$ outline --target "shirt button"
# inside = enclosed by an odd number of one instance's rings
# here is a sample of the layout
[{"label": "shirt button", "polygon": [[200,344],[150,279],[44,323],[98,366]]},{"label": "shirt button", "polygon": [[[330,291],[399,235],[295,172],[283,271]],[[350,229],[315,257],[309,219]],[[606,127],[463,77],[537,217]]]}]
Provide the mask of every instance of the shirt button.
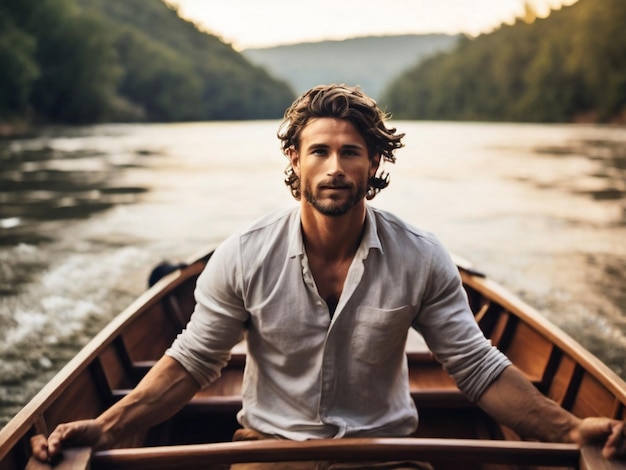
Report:
[{"label": "shirt button", "polygon": [[322,302],[318,300],[317,303],[318,306],[321,306],[322,304]]}]

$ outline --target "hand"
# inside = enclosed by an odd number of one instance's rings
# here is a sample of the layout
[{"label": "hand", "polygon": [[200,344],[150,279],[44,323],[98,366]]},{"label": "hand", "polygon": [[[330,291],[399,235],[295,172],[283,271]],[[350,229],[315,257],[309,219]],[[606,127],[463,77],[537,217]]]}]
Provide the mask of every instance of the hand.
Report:
[{"label": "hand", "polygon": [[41,434],[35,436],[31,438],[31,446],[34,457],[41,461],[49,461],[60,454],[63,446],[68,447],[100,447],[104,446],[105,434],[100,423],[95,420],[82,420],[58,425],[48,438]]},{"label": "hand", "polygon": [[622,458],[626,457],[626,423],[607,418],[587,418],[582,420],[579,426],[574,432],[575,435],[574,440],[580,445],[604,442],[602,453],[605,458]]}]

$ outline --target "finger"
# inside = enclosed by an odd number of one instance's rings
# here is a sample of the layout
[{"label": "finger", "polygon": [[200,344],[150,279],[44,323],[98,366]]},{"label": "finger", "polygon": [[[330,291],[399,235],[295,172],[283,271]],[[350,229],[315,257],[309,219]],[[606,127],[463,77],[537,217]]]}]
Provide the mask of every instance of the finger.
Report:
[{"label": "finger", "polygon": [[61,442],[65,442],[70,443],[77,439],[80,439],[81,435],[85,433],[85,427],[82,421],[75,421],[77,422],[63,423],[57,426],[57,427],[50,436],[49,440],[52,438],[57,439]]},{"label": "finger", "polygon": [[622,457],[626,455],[626,429],[623,422],[617,422],[612,425],[612,431],[610,435],[607,439],[602,451],[603,455],[608,458]]},{"label": "finger", "polygon": [[614,432],[614,426],[621,423],[619,421],[607,418],[594,417],[590,418],[585,418],[578,428],[578,437],[574,439],[579,445],[608,443]]},{"label": "finger", "polygon": [[59,424],[53,431],[49,436],[47,441],[48,443],[48,450],[49,458],[51,459],[58,455],[62,452],[63,443],[68,441],[68,440],[72,435],[72,426],[67,424]]},{"label": "finger", "polygon": [[59,424],[54,430],[48,437],[48,450],[49,458],[52,458],[60,453],[62,449],[62,443],[66,438],[68,431],[69,426],[65,424]]},{"label": "finger", "polygon": [[81,445],[88,445],[90,446],[94,444],[99,436],[99,428],[94,427],[94,420],[82,420],[84,421],[79,421],[68,424],[62,429],[61,440],[67,444],[72,446]]},{"label": "finger", "polygon": [[39,460],[45,462],[49,460],[48,449],[48,442],[44,435],[39,434],[31,437],[31,446],[34,457]]}]

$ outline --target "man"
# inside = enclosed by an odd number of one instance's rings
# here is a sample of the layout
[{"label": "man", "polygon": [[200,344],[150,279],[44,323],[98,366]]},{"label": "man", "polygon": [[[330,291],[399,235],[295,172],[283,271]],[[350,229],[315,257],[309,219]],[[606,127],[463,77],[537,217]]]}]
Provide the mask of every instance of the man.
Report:
[{"label": "man", "polygon": [[[41,435],[33,439],[33,451],[42,461],[59,453],[63,444],[86,444],[107,449],[122,435],[159,422],[174,414],[202,387],[214,380],[228,360],[231,347],[246,336],[249,354],[244,376],[243,407],[238,417],[243,428],[234,438],[281,438],[298,440],[355,436],[408,436],[417,427],[417,412],[409,394],[404,345],[409,327],[419,330],[435,355],[467,395],[500,422],[526,437],[547,441],[585,443],[604,440],[604,455],[612,457],[626,454],[623,423],[605,418],[578,419],[541,395],[508,360],[483,337],[469,309],[456,268],[435,236],[413,228],[391,214],[370,207],[365,203],[388,185],[388,175],[382,169],[383,162],[393,163],[403,135],[386,126],[384,112],[358,89],[333,85],[316,87],[303,95],[287,110],[278,136],[289,162],[286,181],[300,207],[270,215],[225,241],[216,251],[198,281],[195,313],[185,330],[135,390],[96,419],[60,425],[47,440]],[[396,468],[416,468],[417,463],[399,463]]]}]

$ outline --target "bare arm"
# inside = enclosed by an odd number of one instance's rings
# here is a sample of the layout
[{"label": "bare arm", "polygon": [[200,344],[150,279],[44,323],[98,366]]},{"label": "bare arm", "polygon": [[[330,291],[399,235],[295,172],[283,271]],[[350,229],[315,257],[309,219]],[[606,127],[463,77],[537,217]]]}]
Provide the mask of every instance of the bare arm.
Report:
[{"label": "bare arm", "polygon": [[483,394],[478,401],[480,407],[502,424],[512,429],[524,438],[534,439],[551,442],[573,442],[569,434],[580,424],[580,420],[540,393],[515,366],[508,366]]},{"label": "bare arm", "polygon": [[516,367],[510,366],[491,384],[478,401],[479,406],[500,423],[512,429],[524,438],[552,442],[569,442],[584,445],[592,443],[604,443],[603,454],[608,458],[626,455],[626,440],[624,424],[616,420],[601,417],[580,419],[562,408],[555,402],[541,394]]},{"label": "bare arm", "polygon": [[32,441],[33,454],[40,460],[45,461],[60,453],[63,445],[74,446],[92,446],[99,449],[111,447],[124,436],[139,430],[151,427],[169,418],[190,400],[200,387],[193,377],[175,360],[167,356],[163,356],[146,375],[134,390],[95,419],[61,424],[53,431],[47,439],[41,435],[35,436]]}]

